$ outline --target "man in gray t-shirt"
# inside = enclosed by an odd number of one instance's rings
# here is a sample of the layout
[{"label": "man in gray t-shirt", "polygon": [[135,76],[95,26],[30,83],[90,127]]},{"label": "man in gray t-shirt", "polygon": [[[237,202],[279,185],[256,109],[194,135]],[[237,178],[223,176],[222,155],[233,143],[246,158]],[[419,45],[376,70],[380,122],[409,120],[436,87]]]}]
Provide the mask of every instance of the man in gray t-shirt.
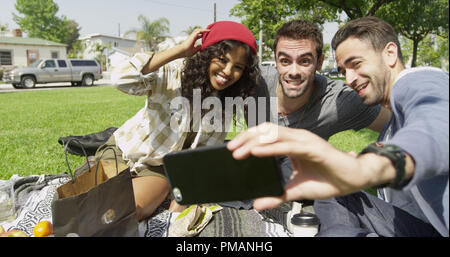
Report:
[{"label": "man in gray t-shirt", "polygon": [[[323,44],[322,35],[318,27],[309,21],[294,20],[284,24],[276,33],[274,44],[276,68],[271,66],[261,67],[261,73],[262,77],[258,89],[258,97],[266,97],[266,120],[258,120],[258,124],[264,121],[277,121],[279,125],[294,128],[300,128],[309,130],[327,140],[333,135],[342,131],[352,129],[357,130],[367,127],[380,132],[382,127],[389,119],[390,113],[378,105],[373,107],[364,106],[361,99],[354,90],[345,85],[343,81],[330,79],[324,76],[315,73],[321,69],[323,60],[322,49]],[[288,181],[293,169],[287,157],[279,156],[280,159],[284,182]],[[277,117],[271,117],[269,97],[277,97]]]}]

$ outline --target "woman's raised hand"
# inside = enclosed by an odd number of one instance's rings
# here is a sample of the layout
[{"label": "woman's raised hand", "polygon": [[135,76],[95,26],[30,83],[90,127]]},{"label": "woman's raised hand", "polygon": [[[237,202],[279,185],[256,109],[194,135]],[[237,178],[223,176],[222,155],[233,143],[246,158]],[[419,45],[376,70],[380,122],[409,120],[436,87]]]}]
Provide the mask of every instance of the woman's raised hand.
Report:
[{"label": "woman's raised hand", "polygon": [[188,37],[185,41],[180,44],[181,50],[182,51],[181,56],[184,57],[189,57],[193,56],[196,52],[200,50],[201,46],[201,44],[196,43],[198,39],[202,37],[204,33],[210,31],[209,29],[205,29],[201,28],[193,31]]},{"label": "woman's raised hand", "polygon": [[196,44],[197,40],[202,37],[203,33],[209,31],[209,29],[197,29],[189,35],[187,39],[180,44],[176,45],[176,46],[161,52],[155,54],[150,60],[147,65],[144,66],[142,70],[141,69],[142,74],[147,74],[156,70],[173,60],[180,58],[190,57],[200,50],[202,44]]}]

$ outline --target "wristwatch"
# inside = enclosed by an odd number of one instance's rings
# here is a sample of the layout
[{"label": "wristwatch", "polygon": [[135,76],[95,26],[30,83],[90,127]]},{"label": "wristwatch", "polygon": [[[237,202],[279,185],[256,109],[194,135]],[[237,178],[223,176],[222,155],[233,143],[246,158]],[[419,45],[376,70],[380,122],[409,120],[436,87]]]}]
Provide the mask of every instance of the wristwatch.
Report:
[{"label": "wristwatch", "polygon": [[367,147],[360,152],[359,155],[367,153],[374,153],[378,155],[384,156],[390,159],[396,170],[396,175],[395,179],[388,183],[376,186],[376,188],[380,188],[388,186],[394,189],[402,189],[407,183],[409,181],[405,179],[405,165],[406,163],[405,159],[406,155],[402,148],[395,145],[389,144],[376,143],[372,143]]}]

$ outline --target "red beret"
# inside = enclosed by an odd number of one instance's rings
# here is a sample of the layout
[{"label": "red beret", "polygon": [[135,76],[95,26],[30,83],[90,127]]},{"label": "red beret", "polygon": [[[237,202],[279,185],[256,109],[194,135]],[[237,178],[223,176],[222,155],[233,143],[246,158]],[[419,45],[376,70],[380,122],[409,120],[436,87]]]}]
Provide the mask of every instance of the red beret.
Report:
[{"label": "red beret", "polygon": [[251,48],[252,52],[256,55],[257,49],[256,39],[251,32],[247,27],[239,23],[231,21],[219,21],[209,25],[206,29],[210,29],[210,31],[203,34],[202,39],[202,45],[201,50],[204,50],[205,48],[223,40],[229,39],[238,41],[242,42],[246,44]]}]

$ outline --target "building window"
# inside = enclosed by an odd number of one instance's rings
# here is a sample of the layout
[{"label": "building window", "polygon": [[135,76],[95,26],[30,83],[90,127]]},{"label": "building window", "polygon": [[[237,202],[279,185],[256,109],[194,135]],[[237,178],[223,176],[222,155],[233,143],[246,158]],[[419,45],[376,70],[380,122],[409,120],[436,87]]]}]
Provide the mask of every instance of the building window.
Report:
[{"label": "building window", "polygon": [[8,50],[0,50],[0,65],[12,65],[12,51]]},{"label": "building window", "polygon": [[51,53],[51,57],[52,59],[56,59],[59,58],[59,52],[55,51],[52,51]]},{"label": "building window", "polygon": [[118,47],[119,43],[118,45],[118,42],[114,42],[114,47]]}]

